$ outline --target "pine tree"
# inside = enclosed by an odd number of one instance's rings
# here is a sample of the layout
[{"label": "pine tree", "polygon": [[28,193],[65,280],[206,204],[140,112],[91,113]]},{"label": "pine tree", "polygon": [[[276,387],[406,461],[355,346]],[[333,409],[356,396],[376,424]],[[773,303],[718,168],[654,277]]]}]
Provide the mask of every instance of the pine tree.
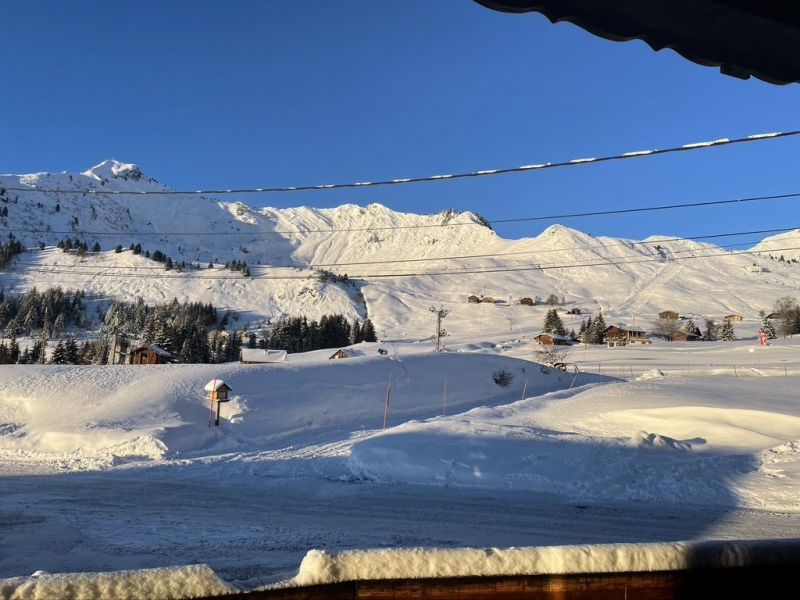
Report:
[{"label": "pine tree", "polygon": [[30,364],[34,362],[32,359],[32,354],[29,348],[27,346],[21,354],[16,364]]},{"label": "pine tree", "polygon": [[115,253],[121,253],[123,250],[123,248],[121,244],[118,244],[115,248]]},{"label": "pine tree", "polygon": [[602,312],[599,312],[597,317],[594,321],[592,328],[592,335],[593,343],[601,344],[604,342],[605,332],[607,327],[603,317]]},{"label": "pine tree", "polygon": [[355,344],[359,343],[363,340],[361,328],[358,320],[354,319],[351,326],[351,332],[350,343]]},{"label": "pine tree", "polygon": [[59,313],[53,325],[52,331],[53,335],[57,337],[64,331],[65,327],[65,320],[64,313]]},{"label": "pine tree", "polygon": [[78,348],[74,338],[75,337],[69,336],[66,341],[64,345],[65,357],[67,364],[79,364],[80,360]]},{"label": "pine tree", "polygon": [[53,364],[67,364],[65,348],[63,342],[59,341],[56,346],[53,352],[50,362]]},{"label": "pine tree", "polygon": [[20,351],[19,346],[15,338],[12,338],[9,347],[8,353],[9,363],[13,364],[18,362],[20,355]]},{"label": "pine tree", "polygon": [[736,340],[733,324],[729,321],[725,321],[722,325],[719,335],[720,340],[725,341],[732,341]]},{"label": "pine tree", "polygon": [[767,339],[776,339],[777,335],[774,325],[770,319],[763,317],[762,320],[762,328],[766,335]]},{"label": "pine tree", "polygon": [[370,342],[377,342],[377,337],[374,326],[371,320],[367,319],[364,324],[362,330],[362,335],[363,341]]},{"label": "pine tree", "polygon": [[229,337],[224,353],[226,362],[231,362],[239,360],[241,347],[241,333],[237,330],[235,328]]},{"label": "pine tree", "polygon": [[96,241],[93,246],[92,248],[92,252],[97,253],[98,253],[101,251],[101,247],[99,243],[99,242]]}]

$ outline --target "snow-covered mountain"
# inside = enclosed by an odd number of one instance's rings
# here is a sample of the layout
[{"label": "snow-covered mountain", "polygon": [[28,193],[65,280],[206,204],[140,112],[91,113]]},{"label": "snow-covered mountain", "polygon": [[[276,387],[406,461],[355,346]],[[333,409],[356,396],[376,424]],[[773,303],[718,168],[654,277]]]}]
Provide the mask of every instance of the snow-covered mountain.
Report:
[{"label": "snow-covered mountain", "polygon": [[785,260],[796,259],[800,260],[800,229],[799,229],[775,235],[764,239],[755,246],[753,250],[761,252],[768,256],[771,255],[778,260],[782,255]]},{"label": "snow-covered mountain", "polygon": [[[142,297],[150,303],[175,297],[202,300],[245,313],[246,318],[304,314],[314,319],[332,311],[364,319],[367,311],[385,337],[426,338],[433,328],[429,306],[443,304],[451,310],[444,325],[452,335],[527,333],[539,328],[544,307],[519,306],[519,298],[556,294],[569,307],[592,313],[602,310],[609,320],[647,327],[656,313],[667,308],[701,317],[717,318],[728,313],[740,313],[755,326],[759,309],[769,309],[776,298],[794,293],[800,283],[800,265],[779,262],[768,257],[730,254],[710,244],[654,236],[641,242],[589,235],[557,224],[533,238],[503,240],[473,213],[449,211],[434,215],[401,214],[376,203],[363,207],[350,204],[334,208],[253,209],[245,204],[189,194],[146,195],[135,192],[168,189],[131,164],[108,160],[80,174],[0,175],[0,226],[31,247],[0,275],[4,288],[59,285],[110,297]],[[176,273],[127,249],[133,242],[152,252],[159,249],[174,260],[199,263],[204,268]],[[102,252],[81,257],[54,248],[65,237],[78,237],[90,245],[99,242]],[[320,269],[349,274],[355,285],[319,280]],[[219,266],[230,260],[246,261],[252,270],[252,279]],[[764,240],[758,250],[791,246],[794,233]],[[469,294],[491,296],[502,303],[467,304]],[[55,194],[41,189],[76,190]],[[112,251],[119,243],[126,249],[120,253]]]}]

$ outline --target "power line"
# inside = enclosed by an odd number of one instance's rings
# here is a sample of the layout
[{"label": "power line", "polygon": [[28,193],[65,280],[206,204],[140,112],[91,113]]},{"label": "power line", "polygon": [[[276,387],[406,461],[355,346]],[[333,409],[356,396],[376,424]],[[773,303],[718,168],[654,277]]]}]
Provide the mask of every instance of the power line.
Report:
[{"label": "power line", "polygon": [[503,168],[481,170],[461,173],[408,178],[397,178],[378,181],[273,187],[205,190],[147,190],[137,191],[78,189],[73,190],[61,189],[10,187],[9,191],[56,193],[76,193],[117,195],[211,195],[261,193],[277,193],[303,191],[317,191],[335,189],[386,186],[481,177],[523,172],[537,171],[556,168],[632,159],[665,154],[699,150],[722,146],[795,136],[800,135],[800,129],[791,131],[757,134],[733,139],[725,138],[710,141],[693,143],[663,149],[643,150],[592,158],[580,158],[564,161],[542,163]]},{"label": "power line", "polygon": [[[609,266],[658,262],[674,262],[697,259],[745,255],[761,255],[767,252],[778,252],[792,250],[800,250],[799,246],[774,248],[767,250],[745,250],[669,258],[647,258],[627,260],[604,259],[598,262],[550,264],[522,267],[492,267],[473,270],[421,272],[370,273],[351,275],[350,279],[373,279],[402,278],[422,276],[432,277],[471,274],[502,273]],[[52,269],[32,268],[25,271],[52,274],[68,274],[95,277],[163,279],[180,279],[198,281],[229,280],[301,280],[318,279],[318,274],[312,274],[296,276],[262,275],[248,278],[240,276],[211,276],[189,277],[179,274],[170,275],[160,274],[126,273],[122,274],[94,272],[89,273],[64,269]]]},{"label": "power line", "polygon": [[[249,265],[250,269],[267,268],[287,268],[296,269],[393,264],[404,263],[431,262],[458,260],[466,260],[480,258],[503,258],[509,256],[532,255],[579,250],[589,250],[646,245],[656,246],[663,243],[704,240],[762,234],[782,233],[800,229],[800,227],[779,228],[731,232],[693,236],[677,237],[667,237],[650,240],[622,242],[607,244],[599,244],[587,246],[576,246],[481,254],[396,259],[308,264],[309,265]],[[146,265],[77,265],[64,265],[69,268],[114,269],[141,269],[164,270],[164,266]],[[16,265],[37,266],[47,266],[40,263],[17,261]],[[742,245],[745,241],[735,244],[716,246],[718,248],[727,248]],[[699,249],[671,251],[674,253],[691,252]],[[193,264],[199,261],[188,261]]]},{"label": "power line", "polygon": [[480,226],[513,223],[542,221],[560,219],[626,214],[725,205],[740,204],[753,202],[791,199],[800,197],[800,191],[781,194],[752,196],[738,198],[687,203],[677,203],[645,207],[636,207],[610,210],[510,218],[488,220],[484,222],[474,221],[451,223],[422,224],[373,227],[290,230],[219,232],[212,231],[204,232],[181,232],[177,231],[165,232],[129,231],[89,231],[7,228],[0,228],[0,230],[21,233],[40,233],[76,236],[177,236],[181,237],[208,236],[254,236],[323,233],[347,233],[468,226]]}]

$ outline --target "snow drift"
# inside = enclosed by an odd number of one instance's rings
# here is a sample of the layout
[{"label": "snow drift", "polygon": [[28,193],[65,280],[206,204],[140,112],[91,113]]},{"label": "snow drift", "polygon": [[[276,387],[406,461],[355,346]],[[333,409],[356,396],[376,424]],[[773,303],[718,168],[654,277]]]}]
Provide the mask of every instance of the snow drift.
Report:
[{"label": "snow drift", "polygon": [[19,577],[0,580],[0,600],[29,600],[67,598],[78,600],[98,600],[102,599],[133,600],[148,598],[163,600],[181,599],[230,594],[239,590],[224,582],[206,565],[191,565],[186,566],[98,573],[51,574],[40,571],[29,577]]}]

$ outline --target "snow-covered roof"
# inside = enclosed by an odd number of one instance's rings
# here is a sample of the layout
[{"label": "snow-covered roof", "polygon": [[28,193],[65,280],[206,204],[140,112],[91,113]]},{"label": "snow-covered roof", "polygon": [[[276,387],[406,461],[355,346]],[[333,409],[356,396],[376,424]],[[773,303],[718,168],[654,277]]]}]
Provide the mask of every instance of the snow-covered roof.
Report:
[{"label": "snow-covered roof", "polygon": [[554,339],[566,341],[571,341],[571,338],[567,336],[554,333],[542,332],[535,336],[535,338],[537,338],[541,336],[548,336]]},{"label": "snow-covered roof", "polygon": [[159,346],[155,344],[145,344],[138,347],[136,351],[143,349],[147,349],[161,356],[169,358],[173,355],[166,350]]},{"label": "snow-covered roof", "polygon": [[241,348],[241,362],[266,363],[271,363],[282,362],[286,360],[287,350],[270,350],[254,348]]},{"label": "snow-covered roof", "polygon": [[646,333],[645,330],[620,324],[609,325],[606,329],[607,332],[612,326],[622,331],[630,333]]},{"label": "snow-covered roof", "polygon": [[207,383],[204,387],[204,391],[218,391],[224,387],[231,389],[223,380],[219,379],[213,379]]}]

